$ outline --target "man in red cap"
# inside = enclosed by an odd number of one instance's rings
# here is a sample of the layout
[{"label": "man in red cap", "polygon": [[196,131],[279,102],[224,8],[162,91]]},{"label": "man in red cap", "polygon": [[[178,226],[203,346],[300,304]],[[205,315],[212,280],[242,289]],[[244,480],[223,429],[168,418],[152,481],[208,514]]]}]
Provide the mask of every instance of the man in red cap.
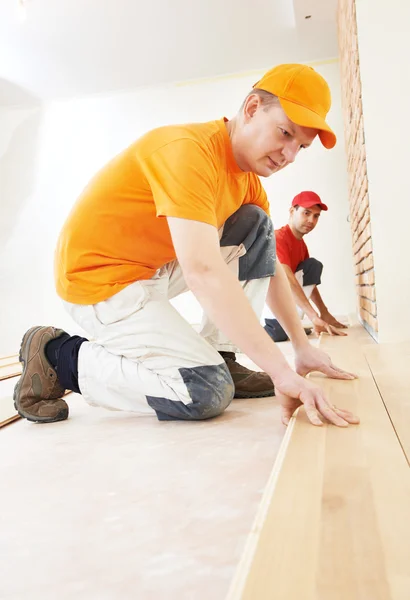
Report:
[{"label": "man in red cap", "polygon": [[[308,248],[303,238],[315,228],[318,222],[322,211],[327,211],[328,207],[324,204],[316,193],[311,191],[303,191],[294,198],[291,206],[289,224],[275,231],[277,256],[285,271],[301,318],[305,313],[313,324],[317,333],[326,332],[332,335],[347,335],[340,329],[346,329],[345,325],[336,320],[329,312],[320,294],[317,286],[321,283],[323,264],[315,258],[309,256]],[[281,325],[276,318],[271,319],[265,319],[265,329],[275,342],[285,341],[289,338]],[[315,304],[318,310],[319,315],[315,310],[311,302]]]},{"label": "man in red cap", "polygon": [[[165,126],[146,133],[111,161],[92,179],[74,206],[60,234],[55,257],[56,290],[74,321],[88,334],[88,339],[48,326],[36,326],[25,332],[19,354],[24,367],[13,396],[19,414],[32,421],[53,422],[68,418],[68,406],[63,397],[66,389],[80,393],[88,403],[111,409],[156,415],[159,420],[202,420],[220,415],[234,398],[278,395],[285,424],[299,405],[304,404],[311,423],[321,425],[320,414],[335,425],[345,426],[358,420],[350,413],[330,405],[321,389],[303,376],[313,370],[341,380],[355,377],[332,364],[329,356],[308,344],[282,266],[276,261],[274,237],[267,196],[258,177],[268,177],[294,161],[301,148],[308,148],[317,136],[326,148],[333,148],[337,139],[325,120],[331,104],[330,90],[325,80],[310,66],[286,63],[268,71],[249,93],[232,121],[224,118],[205,123]],[[296,373],[261,326],[259,318],[266,298],[290,336],[296,352]],[[172,306],[169,299],[190,289],[205,310],[201,333],[196,332]],[[262,371],[250,371],[235,360],[239,347]]]}]

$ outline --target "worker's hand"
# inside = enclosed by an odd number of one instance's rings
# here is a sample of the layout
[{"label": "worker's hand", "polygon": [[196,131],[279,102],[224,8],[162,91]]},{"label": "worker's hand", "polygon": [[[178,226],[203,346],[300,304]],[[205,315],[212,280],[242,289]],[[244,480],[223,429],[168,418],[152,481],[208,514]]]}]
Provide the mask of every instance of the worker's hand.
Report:
[{"label": "worker's hand", "polygon": [[314,328],[315,333],[319,334],[322,333],[326,333],[330,335],[343,336],[348,335],[344,332],[329,324],[318,316],[312,318],[312,321]]},{"label": "worker's hand", "polygon": [[326,310],[320,314],[320,319],[321,319],[331,326],[340,329],[344,329],[349,328],[344,324],[338,321]]},{"label": "worker's hand", "polygon": [[282,422],[287,426],[290,419],[296,409],[303,404],[309,421],[314,425],[321,426],[323,422],[320,417],[339,427],[346,427],[350,424],[359,424],[359,419],[348,411],[343,410],[331,405],[328,401],[322,389],[290,370],[279,377],[275,378],[275,389],[276,397],[280,402],[282,410]]},{"label": "worker's hand", "polygon": [[309,373],[315,371],[320,372],[329,377],[335,379],[351,380],[357,378],[357,375],[343,370],[333,364],[328,354],[317,348],[307,343],[302,349],[296,351],[295,360],[295,364],[296,372],[303,377]]}]

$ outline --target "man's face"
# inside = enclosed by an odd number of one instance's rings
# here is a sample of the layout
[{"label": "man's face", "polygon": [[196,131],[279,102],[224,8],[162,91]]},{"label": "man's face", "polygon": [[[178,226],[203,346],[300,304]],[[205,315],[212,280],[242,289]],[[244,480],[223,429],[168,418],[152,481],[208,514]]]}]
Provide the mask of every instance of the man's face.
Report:
[{"label": "man's face", "polygon": [[308,208],[300,207],[291,207],[290,212],[290,223],[293,229],[294,229],[302,236],[304,236],[315,228],[318,222],[321,213],[321,209],[317,204]]},{"label": "man's face", "polygon": [[259,96],[251,95],[247,100],[244,107],[243,120],[240,136],[237,142],[236,155],[237,162],[242,170],[253,172],[260,176],[268,177],[293,162],[301,149],[309,147],[318,133],[316,129],[299,126],[289,120],[279,103],[269,106],[263,105]]}]

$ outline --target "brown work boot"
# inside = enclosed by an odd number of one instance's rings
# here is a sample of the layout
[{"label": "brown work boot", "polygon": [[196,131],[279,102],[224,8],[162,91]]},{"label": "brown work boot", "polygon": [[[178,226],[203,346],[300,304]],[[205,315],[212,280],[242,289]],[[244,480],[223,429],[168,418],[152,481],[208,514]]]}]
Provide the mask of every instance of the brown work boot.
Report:
[{"label": "brown work boot", "polygon": [[234,398],[258,398],[271,396],[275,395],[274,385],[271,378],[265,372],[256,372],[248,369],[236,361],[235,353],[221,351],[220,353],[227,365],[235,385],[235,391]]},{"label": "brown work boot", "polygon": [[22,374],[14,389],[14,401],[15,407],[19,414],[30,421],[48,423],[67,419],[69,411],[67,403],[62,398],[65,392],[58,380],[56,371],[46,358],[45,349],[47,343],[65,333],[63,330],[52,327],[42,327],[36,326],[28,330],[25,334],[22,341],[19,355],[19,359],[22,364]]}]

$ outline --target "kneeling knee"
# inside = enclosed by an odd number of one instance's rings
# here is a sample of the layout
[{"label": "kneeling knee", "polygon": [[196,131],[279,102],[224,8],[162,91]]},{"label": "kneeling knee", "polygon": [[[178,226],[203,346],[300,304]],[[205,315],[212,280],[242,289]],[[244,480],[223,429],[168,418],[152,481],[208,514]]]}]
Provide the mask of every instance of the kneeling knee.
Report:
[{"label": "kneeling knee", "polygon": [[309,257],[305,262],[313,268],[314,268],[321,271],[323,270],[323,263],[319,261],[319,260],[313,257]]},{"label": "kneeling knee", "polygon": [[225,363],[214,365],[180,369],[180,372],[187,388],[192,401],[191,410],[197,419],[205,419],[217,416],[223,412],[229,405],[233,399],[235,390],[233,381],[228,368]]},{"label": "kneeling knee", "polygon": [[235,390],[232,378],[226,364],[213,365],[184,368],[180,368],[179,372],[185,385],[186,392],[180,395],[180,399],[176,400],[160,397],[147,396],[147,403],[156,411],[158,419],[163,420],[204,420],[218,416],[227,408],[233,399]]}]

